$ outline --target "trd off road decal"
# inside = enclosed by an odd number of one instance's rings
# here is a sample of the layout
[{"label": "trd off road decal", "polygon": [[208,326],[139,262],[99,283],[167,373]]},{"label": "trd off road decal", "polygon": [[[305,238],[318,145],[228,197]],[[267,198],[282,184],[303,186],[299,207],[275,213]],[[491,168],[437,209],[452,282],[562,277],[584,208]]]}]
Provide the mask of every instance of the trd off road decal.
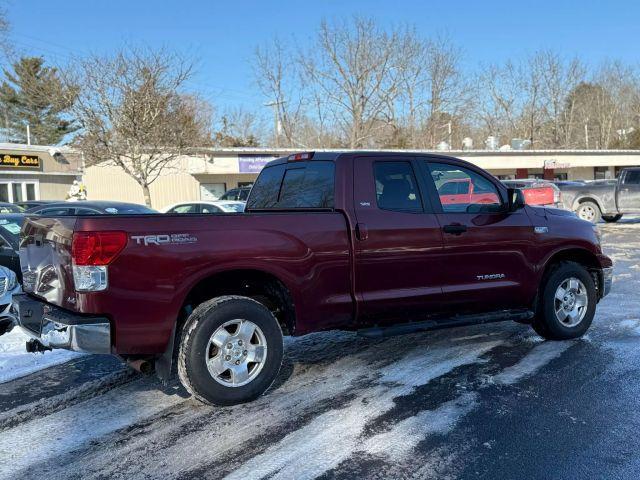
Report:
[{"label": "trd off road decal", "polygon": [[131,239],[135,241],[139,245],[149,246],[152,245],[181,244],[189,244],[197,242],[197,237],[187,233],[179,233],[177,234],[167,234],[145,235],[141,235],[131,236]]}]

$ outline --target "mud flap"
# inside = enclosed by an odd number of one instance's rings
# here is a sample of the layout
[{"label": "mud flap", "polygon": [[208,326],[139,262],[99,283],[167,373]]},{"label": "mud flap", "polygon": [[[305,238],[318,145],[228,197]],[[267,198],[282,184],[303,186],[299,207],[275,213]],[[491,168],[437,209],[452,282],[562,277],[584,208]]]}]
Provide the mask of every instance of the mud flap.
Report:
[{"label": "mud flap", "polygon": [[174,354],[174,347],[176,331],[176,323],[174,323],[166,350],[155,362],[155,370],[158,377],[165,385],[171,377]]}]

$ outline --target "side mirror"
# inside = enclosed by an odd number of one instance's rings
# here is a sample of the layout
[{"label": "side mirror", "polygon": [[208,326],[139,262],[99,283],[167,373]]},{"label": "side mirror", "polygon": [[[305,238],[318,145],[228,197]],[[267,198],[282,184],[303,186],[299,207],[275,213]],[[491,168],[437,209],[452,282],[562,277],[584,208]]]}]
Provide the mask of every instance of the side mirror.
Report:
[{"label": "side mirror", "polygon": [[513,188],[509,188],[508,190],[509,212],[514,212],[521,209],[525,206],[525,201],[523,193],[520,189]]}]

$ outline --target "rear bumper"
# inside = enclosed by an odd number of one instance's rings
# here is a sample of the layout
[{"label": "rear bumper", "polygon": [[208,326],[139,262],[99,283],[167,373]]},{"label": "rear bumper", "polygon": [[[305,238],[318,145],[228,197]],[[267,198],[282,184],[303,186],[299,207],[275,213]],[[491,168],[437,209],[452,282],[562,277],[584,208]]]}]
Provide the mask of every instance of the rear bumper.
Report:
[{"label": "rear bumper", "polygon": [[111,353],[111,330],[109,320],[103,317],[88,317],[76,315],[25,294],[20,294],[13,297],[11,308],[12,313],[17,324],[23,331],[46,347],[71,350],[80,352],[106,354]]}]

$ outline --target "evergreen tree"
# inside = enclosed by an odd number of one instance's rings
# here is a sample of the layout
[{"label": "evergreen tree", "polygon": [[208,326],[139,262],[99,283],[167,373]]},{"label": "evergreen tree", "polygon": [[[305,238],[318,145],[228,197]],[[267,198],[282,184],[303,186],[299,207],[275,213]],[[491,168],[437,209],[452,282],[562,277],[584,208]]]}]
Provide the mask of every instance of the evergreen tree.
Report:
[{"label": "evergreen tree", "polygon": [[56,68],[45,66],[43,57],[23,57],[13,65],[12,71],[4,69],[4,80],[0,86],[0,128],[9,142],[27,143],[26,125],[30,126],[31,144],[52,145],[60,143],[66,135],[79,129],[75,122],[67,113],[73,102],[73,90],[64,85]]}]

